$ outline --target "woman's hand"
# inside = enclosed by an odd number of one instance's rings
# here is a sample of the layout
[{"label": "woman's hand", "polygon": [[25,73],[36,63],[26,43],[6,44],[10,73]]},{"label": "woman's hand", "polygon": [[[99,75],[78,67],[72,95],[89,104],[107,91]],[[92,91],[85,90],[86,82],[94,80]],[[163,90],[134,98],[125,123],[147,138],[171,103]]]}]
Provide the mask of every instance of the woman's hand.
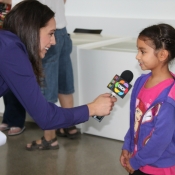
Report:
[{"label": "woman's hand", "polygon": [[115,102],[118,100],[114,97],[111,97],[111,94],[109,93],[105,93],[107,94],[103,94],[99,96],[91,103],[87,105],[89,109],[89,115],[92,116],[105,116],[110,114],[110,112],[112,109],[114,105],[114,101]]}]

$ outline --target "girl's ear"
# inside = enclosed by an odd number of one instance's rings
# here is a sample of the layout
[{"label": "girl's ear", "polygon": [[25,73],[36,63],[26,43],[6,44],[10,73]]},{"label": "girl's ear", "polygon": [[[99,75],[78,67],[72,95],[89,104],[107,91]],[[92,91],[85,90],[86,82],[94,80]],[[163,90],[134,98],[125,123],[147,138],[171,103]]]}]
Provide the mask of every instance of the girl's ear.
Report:
[{"label": "girl's ear", "polygon": [[159,57],[158,57],[161,62],[163,62],[167,60],[168,58],[169,52],[167,50],[163,49],[159,51]]}]

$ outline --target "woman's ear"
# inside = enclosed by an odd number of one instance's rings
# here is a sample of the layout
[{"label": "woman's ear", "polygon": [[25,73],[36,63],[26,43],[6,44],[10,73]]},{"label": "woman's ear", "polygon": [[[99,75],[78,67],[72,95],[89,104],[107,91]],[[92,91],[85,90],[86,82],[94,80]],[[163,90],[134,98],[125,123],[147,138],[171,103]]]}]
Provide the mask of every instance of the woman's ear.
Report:
[{"label": "woman's ear", "polygon": [[163,49],[159,51],[159,57],[158,57],[161,62],[163,62],[167,60],[168,58],[169,52],[167,50]]}]

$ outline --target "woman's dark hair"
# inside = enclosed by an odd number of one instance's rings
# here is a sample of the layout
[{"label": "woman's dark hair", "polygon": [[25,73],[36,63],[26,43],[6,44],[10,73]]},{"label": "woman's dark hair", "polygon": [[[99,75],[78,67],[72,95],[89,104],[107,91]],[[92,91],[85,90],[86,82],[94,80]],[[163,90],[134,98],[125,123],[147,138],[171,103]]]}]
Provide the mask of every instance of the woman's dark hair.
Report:
[{"label": "woman's dark hair", "polygon": [[145,30],[141,31],[138,37],[139,39],[144,41],[145,43],[151,47],[156,51],[160,49],[164,49],[168,51],[169,53],[168,58],[168,62],[172,61],[175,57],[175,29],[171,26],[167,24],[160,24],[156,25],[153,25],[144,29]]},{"label": "woman's dark hair", "polygon": [[54,17],[54,13],[48,6],[44,5],[36,0],[24,0],[16,5],[6,16],[3,25],[3,29],[11,32],[17,35],[25,45],[28,52],[29,58],[31,63],[38,82],[40,85],[40,79],[42,76],[42,68],[41,59],[39,55],[40,45],[40,28],[45,27],[50,19]]}]

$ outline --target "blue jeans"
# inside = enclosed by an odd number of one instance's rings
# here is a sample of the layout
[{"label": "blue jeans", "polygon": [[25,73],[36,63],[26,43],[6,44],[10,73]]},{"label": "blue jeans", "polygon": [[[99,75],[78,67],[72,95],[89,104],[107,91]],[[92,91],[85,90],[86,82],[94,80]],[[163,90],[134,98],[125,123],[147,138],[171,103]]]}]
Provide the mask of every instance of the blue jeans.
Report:
[{"label": "blue jeans", "polygon": [[[56,43],[56,45],[52,46],[48,51],[45,57],[42,61],[45,76],[43,80],[45,86],[41,87],[41,91],[47,100],[47,101],[55,103],[57,101],[58,97],[58,93],[65,94],[72,94],[74,91],[74,87],[73,74],[72,65],[71,61],[70,54],[72,50],[72,42],[69,35],[67,33],[67,32],[66,28],[61,29],[57,29],[55,33]],[[4,101],[5,109],[2,122],[8,124],[10,128],[11,127],[13,126],[22,128],[24,126],[25,118],[25,110],[13,94],[12,92],[8,92],[7,94],[3,96]]]},{"label": "blue jeans", "polygon": [[17,99],[10,90],[9,92],[6,93],[3,97],[5,108],[4,112],[3,117],[2,123],[8,124],[9,127],[18,127],[23,128],[24,126],[26,116],[26,112],[22,105],[20,103]]},{"label": "blue jeans", "polygon": [[57,29],[55,32],[56,45],[52,46],[48,51],[45,57],[42,61],[44,72],[45,77],[44,78],[44,86],[40,89],[47,100],[47,101],[55,103],[55,101],[56,103],[58,98],[58,94],[72,94],[74,91],[74,86],[73,73],[71,60],[70,55],[72,51],[72,42],[69,35],[67,32],[66,28],[62,28],[64,29]]}]

